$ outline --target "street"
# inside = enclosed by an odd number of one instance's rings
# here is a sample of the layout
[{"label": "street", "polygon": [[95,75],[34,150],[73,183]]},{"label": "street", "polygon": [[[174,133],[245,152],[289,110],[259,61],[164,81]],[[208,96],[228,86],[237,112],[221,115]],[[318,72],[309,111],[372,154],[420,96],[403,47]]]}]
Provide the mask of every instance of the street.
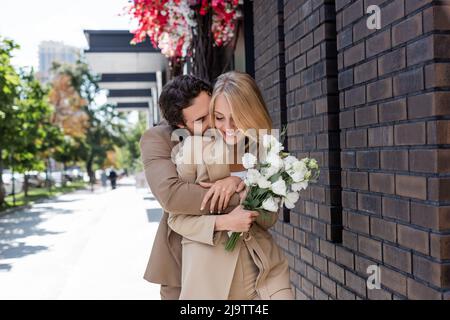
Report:
[{"label": "street", "polygon": [[143,276],[147,261],[162,212],[158,203],[146,189],[136,189],[133,178],[119,180],[118,188],[114,190],[100,188],[93,193],[87,190],[79,191],[61,196],[43,203],[35,204],[31,209],[18,211],[8,215],[0,216],[0,299],[159,299],[159,286],[145,281]]}]

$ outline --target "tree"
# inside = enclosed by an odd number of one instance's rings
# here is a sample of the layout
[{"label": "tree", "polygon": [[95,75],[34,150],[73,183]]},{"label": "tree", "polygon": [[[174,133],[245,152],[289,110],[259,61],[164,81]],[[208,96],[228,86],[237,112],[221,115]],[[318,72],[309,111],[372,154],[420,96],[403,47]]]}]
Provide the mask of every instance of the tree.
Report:
[{"label": "tree", "polygon": [[109,104],[99,105],[95,104],[95,99],[99,93],[98,78],[90,72],[87,64],[84,61],[78,60],[75,65],[56,65],[55,70],[57,77],[68,78],[70,85],[68,92],[75,93],[83,100],[75,100],[77,103],[81,101],[84,102],[80,109],[86,116],[86,127],[83,136],[75,139],[76,154],[85,162],[87,172],[89,176],[91,184],[95,182],[94,166],[104,162],[108,151],[114,150],[114,146],[123,144],[124,124],[124,117],[118,113],[114,106]]},{"label": "tree", "polygon": [[115,106],[109,104],[105,104],[97,107],[92,107],[87,109],[89,117],[89,127],[87,131],[85,143],[82,145],[81,152],[86,163],[86,169],[89,176],[91,184],[95,183],[94,164],[101,167],[107,157],[107,152],[114,150],[114,147],[123,145],[124,129],[124,123],[125,119],[115,110]]},{"label": "tree", "polygon": [[[65,135],[75,138],[80,138],[84,137],[88,124],[88,117],[83,108],[88,102],[83,98],[79,94],[72,85],[71,81],[72,81],[71,77],[67,74],[57,74],[52,81],[49,97],[51,104],[56,108],[51,121],[62,128]],[[60,65],[55,64],[55,68],[59,68]]]},{"label": "tree", "polygon": [[52,124],[51,119],[53,113],[53,109],[49,103],[47,94],[48,90],[44,89],[34,75],[32,68],[30,71],[22,70],[20,75],[21,77],[21,84],[18,97],[16,103],[19,109],[15,119],[17,131],[14,137],[9,142],[11,146],[9,151],[14,162],[15,170],[24,174],[24,191],[26,197],[28,192],[28,171],[35,170],[40,171],[44,170],[46,159],[53,153],[54,149],[62,140],[62,132],[59,127]]},{"label": "tree", "polygon": [[11,142],[9,142],[14,136],[16,132],[16,113],[18,112],[18,108],[13,104],[19,93],[20,78],[18,74],[11,63],[12,52],[20,47],[13,41],[8,39],[4,39],[0,37],[0,205],[4,204],[5,192],[3,178],[3,170],[5,165],[8,160],[8,156],[4,149]]},{"label": "tree", "polygon": [[148,35],[154,47],[159,47],[161,51],[169,60],[169,65],[172,77],[182,73],[182,67],[186,60],[190,59],[193,67],[192,73],[206,80],[211,81],[226,70],[229,66],[231,55],[234,51],[236,38],[237,20],[239,16],[238,6],[239,0],[161,0],[157,1],[149,0],[134,0],[129,9],[129,13],[138,23],[138,28],[132,32],[136,34],[131,43],[143,42]]},{"label": "tree", "polygon": [[59,162],[63,164],[63,168],[62,185],[64,186],[66,185],[65,172],[66,172],[68,163],[72,162],[76,162],[82,160],[79,153],[80,147],[82,140],[79,138],[75,138],[69,135],[63,135],[63,136],[59,144],[55,148],[53,154],[54,159]]},{"label": "tree", "polygon": [[231,64],[233,54],[235,50],[238,37],[238,25],[237,20],[239,13],[237,9],[238,5],[238,0],[218,1],[217,0],[211,1],[204,0],[202,1],[195,1],[191,6],[197,27],[193,33],[191,49],[192,74],[211,82],[224,72],[229,71]]},{"label": "tree", "polygon": [[129,127],[125,135],[125,143],[122,148],[116,148],[116,159],[118,166],[123,168],[127,168],[134,172],[142,170],[142,166],[139,142],[141,137],[146,129],[146,118],[145,114],[141,113],[139,115],[139,120],[133,127]]}]

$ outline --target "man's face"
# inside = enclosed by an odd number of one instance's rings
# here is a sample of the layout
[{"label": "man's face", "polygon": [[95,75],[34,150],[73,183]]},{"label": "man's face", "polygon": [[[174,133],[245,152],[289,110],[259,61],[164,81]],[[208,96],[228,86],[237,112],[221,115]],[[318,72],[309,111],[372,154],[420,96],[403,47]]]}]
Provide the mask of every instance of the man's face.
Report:
[{"label": "man's face", "polygon": [[[193,101],[192,105],[182,110],[185,121],[185,124],[180,124],[179,127],[188,129],[191,134],[197,134],[204,133],[209,127],[209,106],[211,98],[206,92],[201,92]],[[199,130],[199,132],[194,132],[194,124],[196,130]]]}]

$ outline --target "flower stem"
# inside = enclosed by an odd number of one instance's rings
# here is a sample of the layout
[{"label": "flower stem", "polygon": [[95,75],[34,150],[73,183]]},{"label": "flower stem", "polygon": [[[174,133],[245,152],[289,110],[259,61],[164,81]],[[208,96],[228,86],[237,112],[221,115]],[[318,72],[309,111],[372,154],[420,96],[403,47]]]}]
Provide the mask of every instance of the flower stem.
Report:
[{"label": "flower stem", "polygon": [[228,240],[225,246],[225,249],[228,251],[233,251],[240,236],[240,233],[234,231]]}]

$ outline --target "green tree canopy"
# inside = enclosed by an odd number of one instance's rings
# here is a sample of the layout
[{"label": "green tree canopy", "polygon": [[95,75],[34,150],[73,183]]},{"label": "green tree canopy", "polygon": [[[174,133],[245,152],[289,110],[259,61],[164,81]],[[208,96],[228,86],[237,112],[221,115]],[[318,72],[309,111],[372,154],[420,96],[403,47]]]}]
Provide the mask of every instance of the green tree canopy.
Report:
[{"label": "green tree canopy", "polygon": [[124,141],[124,117],[118,113],[114,106],[109,104],[98,105],[94,102],[100,91],[98,84],[98,78],[90,72],[87,64],[83,60],[79,60],[73,65],[54,65],[54,72],[58,75],[66,75],[70,77],[72,86],[79,95],[86,101],[83,109],[88,117],[88,125],[83,139],[79,139],[77,154],[82,158],[86,165],[86,168],[92,184],[95,180],[94,169],[94,164],[100,166],[104,163],[108,151],[113,151],[115,146],[123,145]]},{"label": "green tree canopy", "polygon": [[[30,71],[22,70],[21,75],[21,84],[18,97],[16,103],[18,107],[19,111],[16,115],[17,132],[10,142],[10,147],[7,151],[12,153],[10,158],[15,161],[9,165],[14,165],[15,170],[22,173],[33,170],[43,171],[45,168],[45,160],[53,154],[55,149],[62,142],[63,138],[61,129],[51,123],[53,109],[48,100],[48,90],[44,89],[36,78],[32,69]],[[25,175],[25,194],[28,189],[27,180],[27,175]]]},{"label": "green tree canopy", "polygon": [[15,100],[19,94],[20,79],[19,75],[12,65],[11,60],[13,51],[19,48],[19,47],[14,41],[0,37],[0,206],[4,201],[5,193],[2,176],[3,174],[3,168],[8,160],[8,156],[4,150],[8,144],[15,135],[17,126],[16,121],[16,115],[19,111],[18,107],[14,105]]}]

